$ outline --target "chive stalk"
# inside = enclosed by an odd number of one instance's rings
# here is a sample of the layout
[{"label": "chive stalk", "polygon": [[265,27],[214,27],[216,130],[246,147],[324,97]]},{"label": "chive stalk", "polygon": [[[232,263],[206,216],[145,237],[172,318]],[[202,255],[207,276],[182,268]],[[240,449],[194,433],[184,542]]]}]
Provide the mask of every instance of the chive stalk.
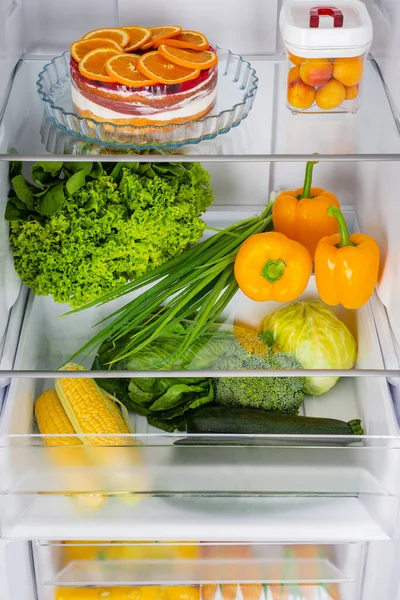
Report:
[{"label": "chive stalk", "polygon": [[241,244],[252,235],[266,231],[271,228],[272,201],[270,202],[260,215],[248,218],[219,231],[214,235],[190,248],[182,254],[139,278],[107,293],[96,301],[74,310],[67,314],[75,313],[90,307],[103,305],[152,283],[151,287],[97,323],[105,326],[68,359],[67,363],[78,356],[87,356],[106,340],[116,341],[127,334],[131,334],[130,340],[112,362],[126,359],[142,350],[149,344],[168,326],[194,314],[192,322],[181,345],[171,359],[171,366],[182,357],[193,341],[207,330],[217,320],[237,291],[238,287],[234,275],[234,261]]}]

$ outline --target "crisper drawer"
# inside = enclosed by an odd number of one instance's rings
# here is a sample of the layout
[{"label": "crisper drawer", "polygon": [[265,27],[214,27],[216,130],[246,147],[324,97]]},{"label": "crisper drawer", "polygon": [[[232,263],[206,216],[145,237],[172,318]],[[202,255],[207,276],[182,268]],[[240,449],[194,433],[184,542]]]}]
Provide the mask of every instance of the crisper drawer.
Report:
[{"label": "crisper drawer", "polygon": [[[366,540],[394,538],[398,535],[400,439],[393,435],[367,435],[354,438],[291,436],[192,436],[188,434],[159,433],[128,434],[119,437],[118,446],[107,445],[111,438],[87,436],[87,441],[98,445],[46,446],[44,437],[37,434],[2,436],[0,475],[0,515],[2,536],[7,538],[46,539],[56,536],[60,539],[181,539],[284,541]],[[355,405],[366,422],[368,413],[368,390],[377,392],[370,398],[380,412],[384,379],[344,378],[345,385],[336,388],[346,394],[351,386],[360,403]],[[133,420],[137,432],[143,427],[142,419]],[[22,420],[23,393],[21,389],[19,416]]]},{"label": "crisper drawer", "polygon": [[[381,599],[393,597],[390,592],[396,589],[397,575],[393,567],[399,549],[393,542],[333,544],[229,544],[192,543],[184,545],[177,542],[166,544],[151,542],[145,545],[132,542],[102,542],[96,545],[92,542],[45,542],[33,542],[33,551],[39,600],[82,600],[87,598],[117,600],[352,600],[371,600],[379,590]],[[379,584],[376,576],[379,572]]]}]

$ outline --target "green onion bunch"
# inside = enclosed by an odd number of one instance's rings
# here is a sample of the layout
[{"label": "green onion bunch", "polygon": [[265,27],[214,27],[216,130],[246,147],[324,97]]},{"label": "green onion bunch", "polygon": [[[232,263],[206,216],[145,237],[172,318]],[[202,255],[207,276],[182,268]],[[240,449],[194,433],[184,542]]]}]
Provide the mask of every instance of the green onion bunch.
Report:
[{"label": "green onion bunch", "polygon": [[74,313],[90,307],[101,305],[150,285],[148,289],[111,314],[97,325],[110,321],[68,360],[91,354],[106,340],[115,342],[128,334],[132,333],[130,340],[113,359],[111,364],[139,353],[167,328],[188,317],[194,315],[181,344],[166,367],[171,367],[183,356],[194,340],[203,335],[220,316],[238,289],[234,274],[234,264],[237,253],[243,242],[252,235],[267,231],[272,228],[272,203],[270,202],[261,214],[241,221],[220,231],[211,237],[190,248],[177,257],[133,281],[111,291],[95,301],[70,312]]}]

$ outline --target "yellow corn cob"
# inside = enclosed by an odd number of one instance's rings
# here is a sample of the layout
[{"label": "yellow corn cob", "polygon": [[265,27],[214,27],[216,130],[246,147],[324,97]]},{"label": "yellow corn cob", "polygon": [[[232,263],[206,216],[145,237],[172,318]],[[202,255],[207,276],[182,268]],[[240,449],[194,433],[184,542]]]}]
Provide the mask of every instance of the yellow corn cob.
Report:
[{"label": "yellow corn cob", "polygon": [[[99,387],[93,379],[80,379],[56,379],[55,387],[61,402],[77,434],[82,440],[84,444],[95,445],[122,445],[130,442],[126,439],[121,437],[106,437],[98,435],[86,438],[86,434],[108,434],[129,433],[129,428],[109,396]],[[72,363],[66,366],[64,370],[82,370],[79,366]]]},{"label": "yellow corn cob", "polygon": [[[36,401],[35,406],[35,415],[39,430],[41,434],[74,434],[75,431],[61,403],[55,390],[51,389],[42,393]],[[51,446],[67,446],[80,445],[83,443],[76,437],[56,437],[52,438],[44,438],[45,444]]]},{"label": "yellow corn cob", "polygon": [[[36,401],[35,406],[35,415],[40,433],[44,435],[49,434],[75,434],[74,428],[63,407],[55,390],[51,389],[43,392]],[[82,453],[84,449],[77,451],[72,451],[71,455],[67,449],[51,455],[52,462],[63,467],[70,464],[75,464],[78,460],[84,467],[90,463]],[[73,494],[72,501],[78,509],[97,509],[103,506],[106,499],[104,496],[93,494]],[[78,437],[45,437],[44,441],[47,446],[78,446],[83,444]],[[85,483],[90,483],[85,474]]]}]

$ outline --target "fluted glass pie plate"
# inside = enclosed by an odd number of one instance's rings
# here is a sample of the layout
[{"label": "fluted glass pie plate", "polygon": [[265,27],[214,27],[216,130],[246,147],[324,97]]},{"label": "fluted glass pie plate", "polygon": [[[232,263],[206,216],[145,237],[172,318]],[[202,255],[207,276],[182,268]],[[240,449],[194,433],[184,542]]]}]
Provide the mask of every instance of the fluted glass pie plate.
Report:
[{"label": "fluted glass pie plate", "polygon": [[44,104],[47,117],[61,129],[88,142],[96,142],[103,145],[139,149],[179,147],[189,144],[196,144],[204,140],[209,140],[228,132],[246,118],[253,105],[258,87],[258,80],[255,70],[248,61],[228,50],[217,48],[218,60],[217,102],[211,112],[200,120],[189,120],[180,124],[134,126],[130,125],[118,125],[107,122],[99,122],[93,119],[80,117],[74,111],[71,94],[70,55],[68,51],[57,57],[47,64],[39,74],[37,82],[38,93]]}]

